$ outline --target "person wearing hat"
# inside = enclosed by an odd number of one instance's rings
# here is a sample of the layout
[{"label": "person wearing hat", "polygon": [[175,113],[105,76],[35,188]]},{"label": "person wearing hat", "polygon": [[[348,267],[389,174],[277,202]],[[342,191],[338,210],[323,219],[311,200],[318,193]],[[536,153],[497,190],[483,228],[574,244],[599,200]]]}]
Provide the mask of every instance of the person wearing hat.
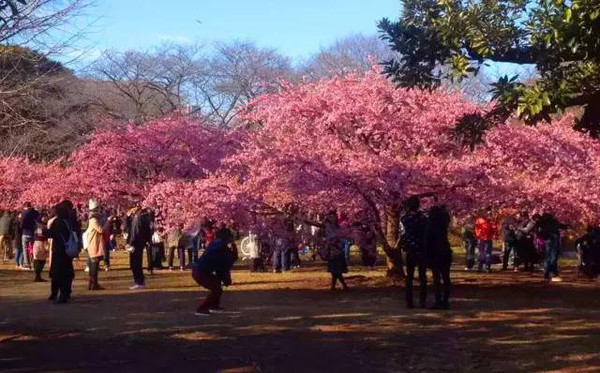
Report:
[{"label": "person wearing hat", "polygon": [[88,227],[85,234],[86,241],[86,245],[90,261],[89,279],[88,290],[103,290],[103,288],[99,285],[98,280],[99,269],[100,263],[104,256],[105,250],[105,246],[102,226],[99,217],[99,202],[90,199],[89,204],[90,217]]}]

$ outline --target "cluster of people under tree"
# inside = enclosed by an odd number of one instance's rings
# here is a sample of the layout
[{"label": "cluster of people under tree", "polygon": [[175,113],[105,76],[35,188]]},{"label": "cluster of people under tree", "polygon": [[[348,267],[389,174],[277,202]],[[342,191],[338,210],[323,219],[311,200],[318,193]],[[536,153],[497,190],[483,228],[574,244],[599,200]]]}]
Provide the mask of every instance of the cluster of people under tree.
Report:
[{"label": "cluster of people under tree", "polygon": [[[0,250],[5,261],[13,256],[18,269],[35,270],[34,282],[46,282],[41,276],[46,263],[50,258],[51,300],[64,304],[70,299],[74,272],[73,261],[83,249],[87,254],[88,290],[103,290],[98,280],[102,261],[106,270],[110,270],[110,251],[117,249],[117,236],[122,232],[134,281],[131,291],[146,288],[143,264],[146,249],[149,272],[164,269],[173,270],[175,255],[179,256],[179,270],[192,269],[192,276],[198,285],[208,289],[209,293],[197,309],[197,314],[203,316],[220,309],[222,286],[231,284],[231,269],[238,257],[237,235],[233,222],[218,224],[206,218],[197,229],[185,229],[182,224],[166,231],[156,226],[153,211],[139,207],[128,210],[122,222],[117,213],[102,209],[98,201],[90,200],[86,213],[66,199],[49,210],[38,211],[27,202],[20,213],[4,212],[0,218]],[[274,272],[284,272],[300,265],[300,250],[309,247],[313,261],[318,255],[327,262],[327,269],[331,274],[331,289],[335,291],[338,281],[345,291],[348,287],[343,275],[348,272],[351,244],[358,243],[364,267],[373,268],[377,259],[378,236],[371,225],[361,221],[350,224],[346,216],[334,210],[320,216],[300,218],[293,211],[281,220],[281,229],[267,229],[249,236],[252,271],[265,271],[270,260]],[[542,262],[546,281],[560,281],[558,263],[561,247],[561,231],[568,228],[549,213],[530,215],[526,212],[505,218],[500,227],[489,208],[474,222],[473,228],[464,226],[462,233],[466,254],[466,270],[491,271],[495,259],[502,264],[503,271],[508,269],[532,271]],[[420,197],[413,196],[406,200],[400,221],[398,246],[406,255],[406,303],[408,308],[414,308],[413,292],[415,269],[419,280],[419,307],[427,307],[427,271],[431,269],[435,294],[434,309],[448,309],[450,296],[452,252],[448,236],[451,219],[447,209],[433,197],[433,204],[426,213],[422,211]],[[580,262],[580,273],[596,277],[600,272],[600,227],[590,226],[585,234],[576,241]],[[501,236],[503,243],[503,253],[499,260],[493,254],[493,242]],[[82,229],[82,221],[87,221],[86,229]]]},{"label": "cluster of people under tree", "polygon": [[[59,303],[67,303],[71,296],[72,283],[75,276],[73,262],[83,250],[87,253],[88,290],[104,290],[99,283],[100,264],[104,262],[106,271],[110,270],[110,252],[118,247],[116,237],[123,231],[134,283],[130,290],[144,289],[145,285],[143,266],[144,250],[147,250],[148,271],[161,268],[165,249],[165,236],[160,229],[154,229],[154,219],[151,210],[136,207],[127,212],[123,224],[118,216],[102,209],[98,201],[90,200],[87,213],[83,213],[80,205],[78,210],[70,201],[66,200],[45,211],[39,212],[26,202],[22,213],[4,212],[0,218],[0,250],[4,260],[11,259],[13,252],[17,269],[26,270],[35,269],[35,282],[45,282],[41,275],[47,259],[50,258],[51,293],[49,300]],[[231,283],[230,269],[237,258],[233,232],[223,223],[217,230],[212,222],[207,220],[197,234],[192,237],[182,232],[180,227],[170,232],[170,237],[177,237],[177,242],[167,240],[171,254],[171,264],[174,249],[180,251],[181,269],[185,266],[184,251],[188,250],[189,263],[198,284],[210,290],[209,301],[204,307],[209,309],[218,308],[221,289],[210,275],[215,274],[226,285]],[[216,242],[227,244],[225,249],[211,244]],[[82,229],[82,220],[87,220],[87,229]],[[198,257],[198,249],[205,249],[202,257]],[[223,255],[231,260],[218,259]]]},{"label": "cluster of people under tree", "polygon": [[[492,213],[492,209],[488,208],[475,222],[474,227],[463,227],[462,235],[466,256],[466,271],[474,270],[476,262],[478,271],[486,270],[490,272],[494,263],[502,264],[501,270],[505,271],[511,268],[516,272],[520,270],[534,272],[537,266],[541,266],[546,281],[560,282],[558,261],[563,247],[563,237],[560,232],[570,227],[562,223],[552,213],[532,214],[524,211],[512,216],[505,217],[501,225],[497,222]],[[587,232],[574,242],[579,258],[580,274],[585,274],[589,276],[597,276],[600,272],[600,229],[596,226],[588,226]],[[500,258],[493,255],[493,241],[501,238],[503,246]]]}]

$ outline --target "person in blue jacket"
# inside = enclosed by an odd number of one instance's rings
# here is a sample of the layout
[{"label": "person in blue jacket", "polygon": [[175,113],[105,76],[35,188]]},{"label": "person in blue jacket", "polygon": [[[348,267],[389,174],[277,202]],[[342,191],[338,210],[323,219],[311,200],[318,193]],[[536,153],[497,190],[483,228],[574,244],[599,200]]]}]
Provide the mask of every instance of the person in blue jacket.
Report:
[{"label": "person in blue jacket", "polygon": [[223,227],[217,231],[215,239],[208,245],[203,254],[196,262],[193,269],[192,276],[198,285],[210,291],[205,299],[201,302],[195,314],[199,316],[208,316],[212,311],[221,309],[220,302],[223,291],[222,285],[228,286],[232,283],[230,270],[238,257],[237,248],[233,240],[233,233],[228,229]]}]

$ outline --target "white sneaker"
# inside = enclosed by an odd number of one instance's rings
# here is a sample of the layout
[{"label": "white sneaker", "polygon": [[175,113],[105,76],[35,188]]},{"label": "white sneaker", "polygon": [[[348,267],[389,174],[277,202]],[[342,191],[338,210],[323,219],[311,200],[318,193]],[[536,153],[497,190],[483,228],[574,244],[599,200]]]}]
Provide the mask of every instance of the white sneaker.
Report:
[{"label": "white sneaker", "polygon": [[139,285],[137,284],[132,286],[128,289],[133,290],[138,290],[145,289],[145,285]]},{"label": "white sneaker", "polygon": [[90,270],[88,266],[86,266],[84,270],[85,273],[89,273]]},{"label": "white sneaker", "polygon": [[554,277],[550,280],[553,282],[561,282],[563,281],[561,277]]}]

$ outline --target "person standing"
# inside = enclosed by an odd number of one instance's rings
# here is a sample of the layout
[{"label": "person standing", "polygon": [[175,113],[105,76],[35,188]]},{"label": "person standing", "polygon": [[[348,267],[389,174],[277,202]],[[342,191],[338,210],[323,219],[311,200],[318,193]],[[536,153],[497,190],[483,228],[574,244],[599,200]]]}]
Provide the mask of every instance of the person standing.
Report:
[{"label": "person standing", "polygon": [[361,253],[361,258],[363,266],[373,271],[377,260],[377,238],[375,234],[370,226],[366,224],[362,224],[359,226],[358,239],[357,239]]},{"label": "person standing", "polygon": [[[66,220],[70,230],[72,234],[71,235],[76,242],[79,254],[83,248],[82,230],[81,221],[79,218],[78,213],[73,204],[70,200],[65,200],[60,204],[62,204],[67,216]],[[72,289],[72,285],[75,275],[73,268],[73,261],[75,257],[69,257],[70,263],[71,275],[68,280],[68,284],[67,288],[68,292],[67,296],[70,300]]]},{"label": "person standing", "polygon": [[68,206],[63,201],[54,207],[54,217],[49,220],[47,228],[42,234],[51,239],[51,260],[50,267],[51,289],[50,301],[57,301],[57,303],[67,303],[71,295],[71,285],[74,274],[72,259],[67,253],[66,246],[73,234],[68,222],[69,218]]},{"label": "person standing", "polygon": [[196,261],[191,275],[198,285],[210,291],[197,309],[195,314],[199,316],[209,316],[211,311],[223,309],[220,305],[221,297],[223,292],[222,285],[228,286],[232,283],[230,271],[238,256],[231,231],[227,229],[219,229],[216,233],[216,239],[211,242],[205,250],[201,257]]},{"label": "person standing", "polygon": [[28,248],[33,246],[35,231],[40,218],[39,212],[33,208],[30,202],[26,202],[24,205],[24,209],[22,213],[21,223],[22,233],[23,263],[22,267],[28,268],[29,269],[31,265],[31,259],[27,252]]},{"label": "person standing", "polygon": [[465,271],[471,271],[475,264],[475,249],[477,245],[477,240],[473,232],[472,226],[463,226],[461,234],[465,251],[465,256],[466,262]]},{"label": "person standing", "polygon": [[107,219],[103,227],[102,228],[103,232],[103,236],[105,248],[104,253],[104,265],[105,271],[109,271],[111,263],[110,261],[111,251],[117,248],[115,246],[113,243],[115,242],[115,236],[117,233],[115,227],[115,219],[116,219],[114,215],[110,215]]},{"label": "person standing", "polygon": [[0,252],[2,256],[2,262],[12,259],[12,243],[14,239],[14,219],[8,211],[5,211],[0,219]]},{"label": "person standing", "polygon": [[420,201],[418,197],[412,196],[406,202],[406,206],[407,212],[401,219],[403,230],[401,238],[402,247],[406,253],[406,267],[407,271],[406,286],[406,304],[408,308],[413,308],[413,284],[415,268],[418,268],[419,283],[420,288],[419,305],[422,309],[426,307],[427,289],[427,264],[425,258],[424,245],[425,231],[427,224],[427,219],[420,209]]},{"label": "person standing", "polygon": [[101,259],[102,260],[105,254],[105,245],[104,232],[100,221],[99,210],[99,206],[98,202],[94,200],[89,200],[89,220],[88,227],[86,231],[87,247],[90,263],[89,279],[88,284],[88,290],[104,290],[104,288],[99,285],[98,279]]},{"label": "person standing", "polygon": [[433,281],[435,292],[435,303],[432,309],[449,309],[450,290],[451,286],[450,272],[452,260],[452,252],[448,238],[448,232],[450,221],[450,216],[445,207],[436,203],[430,210],[428,216],[427,225],[425,231],[425,247],[426,257],[433,274]]},{"label": "person standing", "polygon": [[152,269],[151,273],[155,268],[160,270],[164,269],[162,264],[162,260],[164,255],[164,241],[161,228],[156,228],[153,233],[151,243],[151,255],[152,253],[151,264],[148,266]]},{"label": "person standing", "polygon": [[43,270],[45,266],[49,253],[47,245],[48,245],[48,240],[44,233],[44,224],[47,220],[42,217],[41,221],[39,222],[37,227],[35,233],[33,248],[33,266],[35,274],[34,282],[47,282],[41,276]]},{"label": "person standing", "polygon": [[478,269],[480,272],[485,267],[486,271],[491,272],[492,253],[493,247],[493,242],[496,232],[496,226],[492,221],[491,208],[488,208],[483,216],[478,218],[475,223],[475,236],[478,241],[479,261]]},{"label": "person standing", "polygon": [[180,263],[180,270],[183,271],[185,267],[185,252],[183,232],[183,225],[179,225],[178,227],[171,230],[168,234],[167,241],[169,249],[168,264],[170,272],[173,268],[173,264],[174,260],[175,252],[177,252],[179,257]]},{"label": "person standing", "polygon": [[134,280],[134,285],[130,287],[130,290],[137,290],[145,288],[145,279],[143,271],[143,259],[144,249],[151,240],[151,234],[150,217],[146,210],[136,207],[131,212],[131,222],[129,226],[129,231],[127,237],[127,243],[130,255],[130,268],[132,272]]},{"label": "person standing", "polygon": [[545,243],[544,262],[544,278],[546,281],[561,282],[562,280],[559,275],[558,260],[561,248],[561,241],[560,229],[568,229],[568,226],[558,221],[555,216],[549,213],[544,213],[539,220],[539,234]]},{"label": "person standing", "polygon": [[502,229],[502,236],[504,245],[503,249],[502,266],[502,270],[506,271],[510,263],[514,268],[515,262],[516,246],[517,242],[516,231],[516,223],[512,217],[508,217],[504,222]]},{"label": "person standing", "polygon": [[14,232],[15,232],[13,241],[14,255],[16,269],[24,269],[23,264],[24,263],[23,252],[24,252],[22,244],[22,232],[21,221],[22,213],[19,213],[16,218],[14,222]]}]

